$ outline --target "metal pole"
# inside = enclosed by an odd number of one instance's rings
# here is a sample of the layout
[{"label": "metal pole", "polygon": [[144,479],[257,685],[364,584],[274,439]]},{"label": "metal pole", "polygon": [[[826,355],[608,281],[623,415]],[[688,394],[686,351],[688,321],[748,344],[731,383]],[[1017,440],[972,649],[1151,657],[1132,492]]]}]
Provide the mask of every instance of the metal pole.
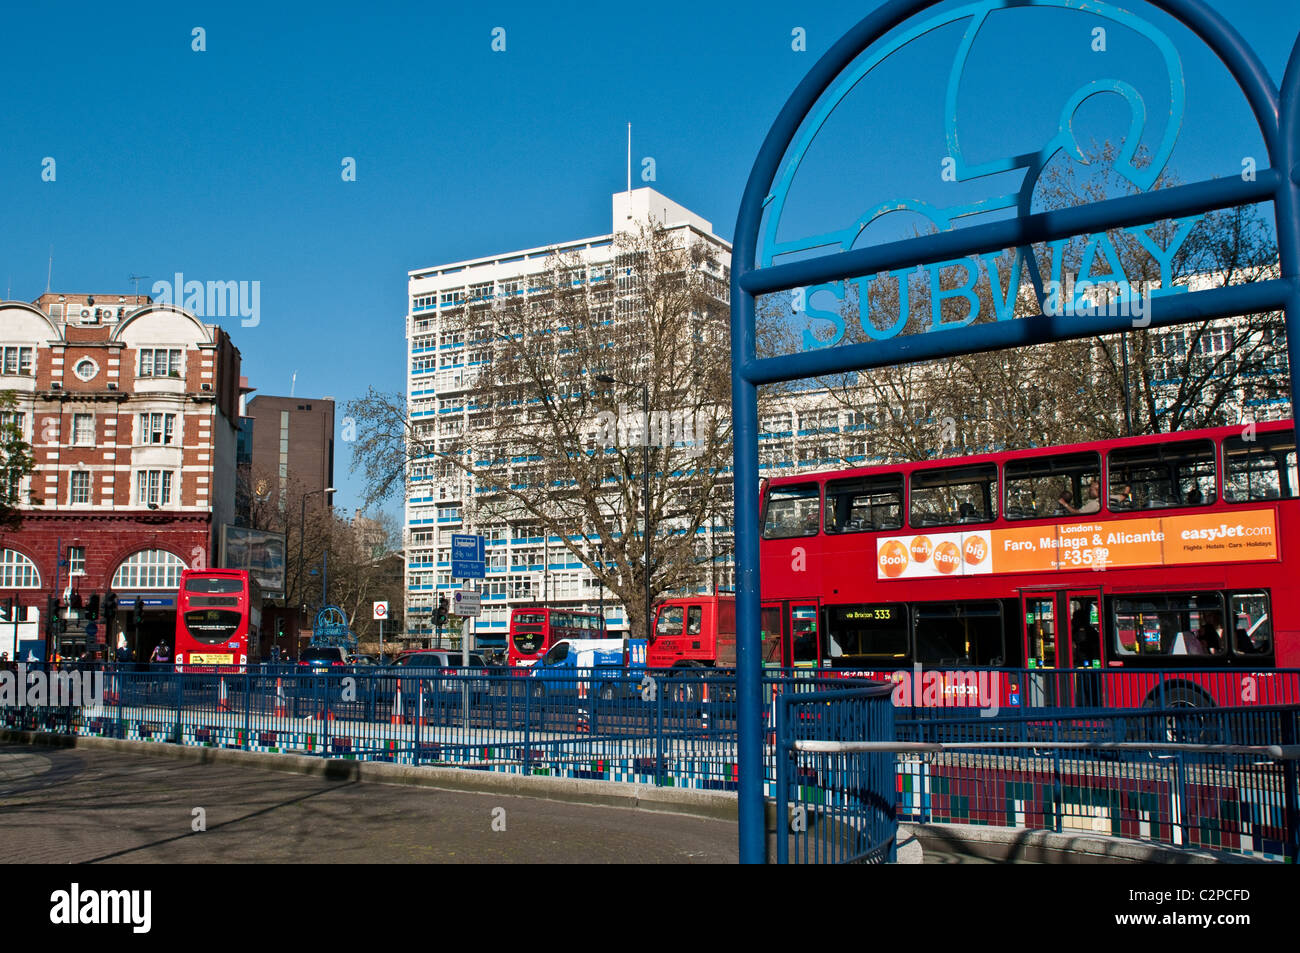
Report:
[{"label": "metal pole", "polygon": [[61,535],[56,540],[56,573],[54,589],[55,606],[53,619],[48,620],[49,643],[46,648],[45,653],[46,662],[52,660],[55,648],[59,641],[58,624],[58,616],[59,602],[61,598],[60,589],[60,575],[62,556]]},{"label": "metal pole", "polygon": [[651,637],[652,620],[651,615],[651,534],[650,508],[649,434],[650,414],[648,383],[642,382],[643,398],[643,418],[641,431],[643,474],[643,495],[645,534],[644,546],[645,578],[645,638],[648,644]]},{"label": "metal pole", "polygon": [[298,592],[295,594],[299,596],[298,601],[302,602],[301,595],[301,583],[304,564],[304,556],[303,545],[305,537],[305,504],[308,494],[305,493],[301,498],[300,517],[299,563],[297,571],[297,586]]},{"label": "metal pole", "polygon": [[1125,425],[1127,436],[1133,436],[1130,387],[1129,363],[1126,339],[1126,335],[1121,333],[1120,337],[1122,354]]},{"label": "metal pole", "polygon": [[598,544],[598,565],[599,569],[598,573],[599,591],[599,613],[601,621],[601,629],[603,634],[606,627],[603,605],[603,544]]}]

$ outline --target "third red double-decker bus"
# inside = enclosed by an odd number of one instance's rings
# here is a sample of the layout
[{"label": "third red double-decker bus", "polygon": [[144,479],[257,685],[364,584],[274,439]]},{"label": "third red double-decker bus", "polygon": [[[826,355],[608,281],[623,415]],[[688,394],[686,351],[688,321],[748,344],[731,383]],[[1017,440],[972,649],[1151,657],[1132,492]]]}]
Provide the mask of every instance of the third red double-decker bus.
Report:
[{"label": "third red double-decker bus", "polygon": [[508,638],[507,664],[512,667],[532,666],[554,643],[563,639],[605,639],[605,630],[600,614],[548,607],[517,607],[512,610]]},{"label": "third red double-decker bus", "polygon": [[1099,670],[1094,677],[1027,677],[1016,703],[1227,705],[1296,701],[1296,679],[1276,670],[1300,666],[1300,592],[1291,561],[1300,553],[1300,505],[1293,423],[1284,421],[773,479],[764,491],[761,541],[763,629],[775,663],[871,671],[908,670],[913,666]]},{"label": "third red double-decker bus", "polygon": [[247,571],[228,569],[182,571],[178,596],[175,650],[175,667],[177,671],[199,671],[230,667],[242,668],[260,659],[261,594],[257,584]]}]

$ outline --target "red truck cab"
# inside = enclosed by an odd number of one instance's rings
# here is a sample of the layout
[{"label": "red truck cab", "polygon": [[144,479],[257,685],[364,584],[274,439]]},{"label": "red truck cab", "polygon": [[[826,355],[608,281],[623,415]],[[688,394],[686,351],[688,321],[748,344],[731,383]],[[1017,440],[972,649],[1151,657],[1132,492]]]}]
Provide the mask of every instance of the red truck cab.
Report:
[{"label": "red truck cab", "polygon": [[668,599],[658,607],[653,634],[647,649],[647,668],[694,667],[734,668],[736,656],[735,600],[733,595],[702,595]]}]

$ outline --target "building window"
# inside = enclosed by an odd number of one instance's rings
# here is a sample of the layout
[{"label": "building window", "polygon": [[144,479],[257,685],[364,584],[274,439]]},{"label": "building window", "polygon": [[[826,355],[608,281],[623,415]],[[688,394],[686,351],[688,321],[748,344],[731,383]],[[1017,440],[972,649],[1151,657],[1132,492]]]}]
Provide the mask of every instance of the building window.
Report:
[{"label": "building window", "polygon": [[34,564],[25,554],[6,548],[0,556],[0,589],[30,588],[34,589],[41,588],[40,577]]},{"label": "building window", "polygon": [[91,381],[98,373],[99,368],[95,361],[89,358],[83,358],[74,365],[74,372],[79,379],[83,381]]},{"label": "building window", "polygon": [[67,550],[67,557],[69,572],[70,575],[85,575],[85,547],[73,547],[69,546]]},{"label": "building window", "polygon": [[32,372],[34,349],[30,347],[3,347],[2,352],[2,373],[8,375],[21,375],[30,376]]},{"label": "building window", "polygon": [[148,444],[169,445],[173,443],[175,420],[176,414],[152,413],[141,413],[140,422],[141,443]]},{"label": "building window", "polygon": [[172,553],[160,550],[143,550],[133,554],[120,565],[112,580],[112,588],[118,591],[136,589],[179,589],[180,573],[186,568],[185,563]]},{"label": "building window", "polygon": [[73,414],[73,445],[93,446],[95,442],[95,435],[94,414]]},{"label": "building window", "polygon": [[0,428],[7,429],[11,429],[15,432],[19,439],[25,439],[26,430],[25,425],[25,413],[18,411],[0,411]]},{"label": "building window", "polygon": [[137,504],[142,505],[154,505],[158,506],[167,505],[171,502],[171,488],[172,472],[165,470],[143,470],[137,472]]},{"label": "building window", "polygon": [[70,476],[70,495],[69,502],[73,505],[82,505],[91,503],[91,473],[87,471],[71,471]]},{"label": "building window", "polygon": [[138,377],[180,377],[182,350],[178,349],[141,349],[139,353],[139,368]]}]

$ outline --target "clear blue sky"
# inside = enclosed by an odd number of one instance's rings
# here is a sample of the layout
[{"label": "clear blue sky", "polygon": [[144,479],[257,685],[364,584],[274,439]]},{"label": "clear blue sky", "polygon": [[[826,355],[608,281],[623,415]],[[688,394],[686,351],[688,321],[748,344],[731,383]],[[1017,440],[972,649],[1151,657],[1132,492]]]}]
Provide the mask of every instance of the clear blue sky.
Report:
[{"label": "clear blue sky", "polygon": [[[298,396],[348,400],[367,388],[403,389],[407,269],[609,231],[609,194],[625,186],[625,122],[634,123],[633,156],[656,159],[656,188],[707,218],[729,239],[745,178],[767,126],[815,58],[875,4],[750,2],[724,5],[658,1],[651,4],[500,3],[487,10],[469,5],[319,3],[287,9],[272,3],[9,5],[0,21],[5,42],[0,180],[5,184],[0,276],[10,297],[28,301],[44,291],[50,246],[54,247],[54,290],[130,291],[127,275],[261,281],[261,326],[228,325],[251,383],[263,393],[287,394],[296,369]],[[868,177],[908,194],[904,175],[938,147],[913,104],[936,89],[935,75],[901,71],[912,98],[895,89],[873,92],[861,124],[845,123],[838,154],[818,160],[816,181],[840,189],[809,197],[836,211],[844,205],[843,185]],[[1017,56],[993,55],[972,62],[975,95],[1005,103],[985,117],[995,140],[1008,117],[1052,109],[1043,71],[1081,69],[1079,36],[1027,38]],[[1252,137],[1243,109],[1200,53],[1187,53],[1189,104],[1181,167],[1203,174],[1233,174]],[[1277,83],[1300,24],[1300,10],[1286,1],[1240,0],[1221,8],[1257,51]],[[350,450],[340,441],[336,464],[339,506],[356,506],[360,482],[349,476]],[[345,156],[356,158],[357,182],[342,182],[339,165]],[[790,49],[795,26],[807,30],[807,53]],[[57,160],[56,182],[40,181],[45,156]],[[206,29],[206,52],[191,51],[193,27]],[[491,51],[494,27],[506,29],[506,52]]]}]

